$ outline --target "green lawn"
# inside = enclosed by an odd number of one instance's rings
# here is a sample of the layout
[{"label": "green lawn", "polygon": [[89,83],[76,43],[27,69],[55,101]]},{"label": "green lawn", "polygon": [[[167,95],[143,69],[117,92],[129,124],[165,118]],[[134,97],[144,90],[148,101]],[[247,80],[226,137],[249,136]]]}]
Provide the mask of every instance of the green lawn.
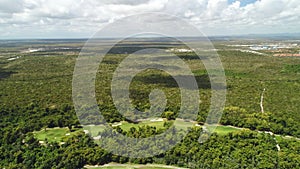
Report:
[{"label": "green lawn", "polygon": [[[127,131],[132,127],[137,127],[146,125],[156,127],[158,129],[164,128],[164,122],[168,121],[165,118],[164,121],[148,121],[150,120],[139,122],[141,123],[136,124],[125,122],[120,122],[123,124],[119,126],[124,130]],[[187,122],[182,120],[178,120],[172,122],[176,122],[172,124],[178,129],[182,129],[184,130],[188,128],[188,127],[192,127],[194,124],[190,122]]]},{"label": "green lawn", "polygon": [[132,127],[136,127],[136,128],[140,126],[147,126],[145,125],[156,127],[158,129],[163,128],[164,121],[143,121],[137,124],[130,123],[126,122],[120,122],[123,124],[119,126],[121,127],[121,128],[126,131],[130,131],[128,130]]},{"label": "green lawn", "polygon": [[71,136],[81,131],[82,131],[82,129],[78,129],[72,132],[70,132],[68,128],[56,128],[50,129],[52,128],[47,128],[46,130],[44,129],[40,131],[36,132],[34,132],[35,137],[39,140],[41,141],[45,141],[46,139],[50,142],[59,142],[66,141],[64,140]]},{"label": "green lawn", "polygon": [[214,133],[215,132],[221,135],[225,135],[232,132],[240,131],[240,129],[228,126],[219,126],[215,129]]},{"label": "green lawn", "polygon": [[180,120],[178,120],[174,122],[173,125],[178,129],[187,130],[188,127],[193,127],[194,125],[194,123],[186,121]]},{"label": "green lawn", "polygon": [[84,130],[88,130],[91,134],[92,138],[93,137],[97,136],[99,132],[102,132],[105,128],[105,126],[103,125],[96,125],[94,126],[84,126]]},{"label": "green lawn", "polygon": [[[79,132],[79,131],[88,130],[91,134],[92,138],[93,137],[97,136],[99,132],[103,131],[106,127],[103,125],[96,125],[94,126],[85,126],[84,129],[76,129],[75,131],[71,132],[70,132],[68,128],[55,128],[51,129],[47,128],[37,132],[34,132],[35,137],[39,140],[41,141],[45,141],[46,139],[51,142],[60,142],[64,141],[69,137]],[[120,126],[123,130],[128,131],[132,127],[137,127],[147,125],[156,127],[157,129],[164,128],[163,125],[166,120],[162,121],[151,121],[147,120],[149,121],[144,121],[137,124],[130,123],[122,121]],[[221,135],[225,135],[231,132],[239,131],[240,129],[229,126],[217,126],[217,127],[214,132],[215,132]],[[178,120],[173,124],[177,129],[181,129],[185,130],[189,127],[193,127],[195,123]]]}]

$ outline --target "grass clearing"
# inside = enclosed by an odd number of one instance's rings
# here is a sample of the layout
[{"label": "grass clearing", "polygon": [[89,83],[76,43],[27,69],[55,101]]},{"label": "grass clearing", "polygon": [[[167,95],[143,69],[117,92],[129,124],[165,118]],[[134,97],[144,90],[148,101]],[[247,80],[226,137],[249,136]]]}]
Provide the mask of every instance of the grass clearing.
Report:
[{"label": "grass clearing", "polygon": [[[140,126],[144,126],[146,125],[156,127],[157,129],[161,129],[164,128],[164,123],[168,121],[165,119],[162,121],[153,121],[149,120],[140,122],[141,123],[136,124],[125,122],[121,122],[121,124],[120,126],[123,130],[128,131],[129,131],[131,127],[135,127],[138,128]],[[185,130],[189,127],[193,127],[194,125],[194,123],[187,121],[179,120],[175,120],[177,121],[172,121],[174,126],[178,129],[182,129]]]},{"label": "grass clearing", "polygon": [[36,132],[34,132],[34,136],[39,140],[41,141],[45,141],[47,138],[47,141],[52,142],[62,142],[66,140],[67,138],[73,136],[83,130],[81,129],[75,129],[75,131],[71,132],[70,132],[68,128],[49,128]]},{"label": "grass clearing", "polygon": [[181,130],[179,129],[186,130],[187,130],[188,127],[193,127],[195,124],[191,122],[182,120],[176,120],[176,122],[175,120],[173,124],[177,129]]},{"label": "grass clearing", "polygon": [[241,129],[229,126],[218,126],[215,130],[214,132],[221,135],[225,135],[232,132],[240,131]]},{"label": "grass clearing", "polygon": [[[84,129],[75,129],[75,131],[70,132],[68,128],[49,128],[36,132],[34,132],[35,137],[39,140],[41,141],[45,141],[46,139],[50,142],[61,142],[66,141],[67,138],[77,134],[79,132],[86,130],[88,130],[92,137],[94,137],[98,136],[98,133],[103,131],[106,127],[103,125],[91,125],[87,126],[84,126]],[[126,131],[129,131],[131,127],[137,127],[147,125],[155,127],[158,129],[164,128],[164,122],[166,122],[166,120],[162,121],[156,121],[146,120],[148,121],[143,121],[137,124],[129,123],[124,121],[119,123],[121,128]],[[214,132],[221,135],[225,135],[231,132],[234,132],[242,130],[241,129],[230,126],[217,126]],[[174,123],[173,125],[178,129],[186,130],[188,127],[192,127],[196,125],[195,124],[191,122],[180,120],[176,120],[178,121],[173,121]]]},{"label": "grass clearing", "polygon": [[154,127],[158,128],[156,129],[164,128],[164,122],[166,121],[143,121],[137,124],[130,123],[126,122],[120,122],[123,124],[119,126],[121,127],[121,128],[126,131],[129,131],[131,127],[133,127],[137,128],[141,126],[146,126],[146,125]]},{"label": "grass clearing", "polygon": [[92,137],[96,137],[100,131],[101,133],[105,128],[105,126],[103,125],[87,125],[89,126],[84,126],[84,130],[88,130],[90,133]]}]

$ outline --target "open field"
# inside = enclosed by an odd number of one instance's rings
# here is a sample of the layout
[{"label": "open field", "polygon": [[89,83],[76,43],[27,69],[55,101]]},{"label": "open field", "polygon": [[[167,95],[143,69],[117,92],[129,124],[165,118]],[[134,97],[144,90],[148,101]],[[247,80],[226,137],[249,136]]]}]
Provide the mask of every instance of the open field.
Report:
[{"label": "open field", "polygon": [[225,135],[232,132],[240,131],[242,129],[234,128],[236,127],[226,126],[217,126],[214,132],[221,135]]},{"label": "open field", "polygon": [[75,135],[79,132],[83,130],[79,129],[76,130],[71,132],[68,128],[48,128],[40,131],[34,132],[35,137],[39,140],[42,141],[48,140],[46,141],[51,142],[61,142],[65,141],[69,138]]},{"label": "open field", "polygon": [[124,121],[119,123],[121,123],[120,127],[124,130],[126,131],[130,131],[128,130],[132,127],[138,128],[139,126],[143,126],[147,125],[150,126],[158,128],[156,129],[164,128],[163,123],[164,125],[164,121],[152,121],[146,120],[148,121],[143,121],[137,124],[129,123]]}]

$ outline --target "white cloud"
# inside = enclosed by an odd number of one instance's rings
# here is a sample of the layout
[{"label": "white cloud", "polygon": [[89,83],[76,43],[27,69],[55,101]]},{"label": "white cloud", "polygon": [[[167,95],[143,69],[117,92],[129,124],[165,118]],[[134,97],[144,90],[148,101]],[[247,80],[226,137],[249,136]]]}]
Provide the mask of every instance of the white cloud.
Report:
[{"label": "white cloud", "polygon": [[7,13],[22,12],[23,10],[23,1],[21,0],[0,0],[0,12],[3,13]]},{"label": "white cloud", "polygon": [[300,0],[258,0],[254,3],[242,7],[239,1],[229,4],[227,0],[100,0],[5,0],[0,0],[0,38],[29,37],[48,37],[64,35],[69,35],[74,37],[91,35],[103,25],[125,16],[145,12],[165,12],[185,19],[198,27],[207,34],[234,34],[263,33],[269,30],[269,33],[276,32],[288,32],[297,31],[300,26]]}]

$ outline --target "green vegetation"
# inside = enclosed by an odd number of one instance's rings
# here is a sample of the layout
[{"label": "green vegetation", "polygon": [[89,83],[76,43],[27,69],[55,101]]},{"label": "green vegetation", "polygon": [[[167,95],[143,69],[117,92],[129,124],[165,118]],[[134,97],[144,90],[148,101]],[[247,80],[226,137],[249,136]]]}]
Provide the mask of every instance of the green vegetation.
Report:
[{"label": "green vegetation", "polygon": [[300,65],[296,64],[294,65],[285,65],[282,71],[280,72],[285,73],[300,73]]},{"label": "green vegetation", "polygon": [[158,129],[160,129],[164,128],[164,121],[155,122],[147,120],[148,121],[139,122],[141,123],[136,124],[125,122],[121,122],[122,126],[121,124],[120,127],[122,130],[128,131],[131,130],[129,129],[133,127],[137,128],[143,126],[147,126],[145,125],[155,127]]},{"label": "green vegetation", "polygon": [[92,134],[90,135],[94,137],[98,135],[98,133],[104,131],[105,127],[106,126],[101,125],[97,125],[93,126],[94,125],[90,126],[84,126],[84,129],[89,131],[90,134]]},{"label": "green vegetation", "polygon": [[165,167],[162,165],[153,165],[155,166],[148,165],[144,165],[128,164],[113,164],[112,162],[111,166],[94,167],[90,167],[87,169],[178,169],[178,167],[170,167],[172,166]]},{"label": "green vegetation", "polygon": [[[131,128],[135,128],[137,129],[146,126],[154,127],[158,130],[163,130],[167,127],[170,127],[165,123],[170,123],[170,125],[173,125],[179,130],[185,130],[189,127],[195,126],[193,125],[195,124],[191,122],[187,122],[180,120],[178,121],[174,124],[174,121],[157,121],[145,120],[141,122],[136,124],[125,122],[127,121],[120,122],[116,124],[111,124],[115,129],[117,125],[119,127],[124,131],[127,132],[131,130]],[[43,141],[56,142],[60,143],[61,142],[66,141],[66,139],[84,131],[81,129],[72,129],[72,131],[71,131],[67,128],[46,128],[48,129],[43,129],[40,131],[34,132],[34,135],[38,140]],[[221,135],[225,135],[232,132],[240,131],[241,129],[230,126],[217,126],[214,132]],[[94,125],[96,126],[90,125],[92,126],[85,126],[84,129],[89,131],[92,137],[96,137],[100,133],[104,131],[105,130],[105,126],[101,125]]]},{"label": "green vegetation", "polygon": [[144,166],[146,167],[137,166],[139,167],[129,166],[120,166],[114,167],[110,166],[112,167],[96,167],[92,169],[165,169],[167,168],[159,167],[150,167]]},{"label": "green vegetation", "polygon": [[239,131],[242,129],[233,128],[235,127],[225,126],[217,126],[216,130],[215,128],[215,133],[219,134],[220,135],[226,135],[230,133]]},{"label": "green vegetation", "polygon": [[137,166],[139,167],[129,166],[119,166],[115,167],[112,166],[108,167],[93,167],[93,169],[165,169],[167,168],[159,167],[150,167],[144,166],[146,167]]},{"label": "green vegetation", "polygon": [[83,131],[76,129],[75,131],[71,131],[67,128],[59,128],[47,129],[49,128],[36,132],[34,132],[34,136],[39,140],[42,141],[46,141],[46,140],[50,142],[63,142],[67,140],[68,138],[73,136],[79,133],[79,131]]},{"label": "green vegetation", "polygon": [[[189,118],[179,121],[172,127],[173,121],[179,113],[181,102],[180,91],[174,79],[168,73],[157,70],[146,70],[137,74],[130,86],[130,98],[133,106],[144,113],[138,115],[130,111],[123,116],[117,111],[110,95],[110,83],[112,76],[118,65],[126,56],[126,50],[133,51],[147,47],[147,43],[122,44],[111,50],[99,67],[96,79],[96,96],[99,107],[106,120],[112,125],[116,125],[114,131],[106,130],[101,119],[97,118],[97,114],[89,114],[83,124],[90,129],[90,135],[85,135],[76,115],[72,101],[72,78],[75,62],[83,42],[73,41],[69,43],[58,42],[54,43],[46,42],[23,43],[1,46],[0,69],[0,168],[14,168],[18,169],[35,168],[64,168],[68,169],[81,168],[87,165],[101,165],[113,162],[122,164],[126,163],[139,164],[159,164],[193,168],[259,168],[264,169],[285,168],[289,169],[300,168],[300,142],[296,137],[300,138],[300,108],[299,104],[300,95],[294,93],[300,88],[299,68],[300,58],[281,58],[242,52],[226,47],[225,42],[215,42],[227,76],[227,95],[226,106],[220,124],[210,138],[205,143],[199,143],[198,139],[202,131],[202,127],[194,127],[195,123],[204,124],[209,109],[211,93],[209,79],[201,60],[197,59],[194,53],[179,53],[180,57],[188,64],[195,76],[200,90],[199,94],[201,101],[196,122],[188,122]],[[98,146],[91,137],[114,134],[118,132],[130,137],[143,138],[162,133],[167,128],[180,132],[190,126],[190,133],[173,148],[154,157],[134,159],[114,155]],[[149,94],[154,89],[162,89],[168,99],[166,108],[162,114],[150,114]],[[57,49],[28,53],[20,51],[34,47],[46,47],[53,48],[69,46],[71,50],[61,50]],[[115,140],[107,140],[106,145],[123,150],[126,146],[116,147]],[[265,111],[261,113],[260,106],[262,90],[266,88],[263,104]],[[162,121],[153,121],[145,120],[135,124],[137,120],[148,119],[153,117],[166,119]],[[177,45],[163,42],[165,48],[172,48]],[[269,131],[283,136],[272,135],[259,131]],[[239,130],[244,127],[249,130]],[[156,147],[161,144],[148,146]],[[162,59],[168,59],[167,55]],[[294,137],[282,137],[286,135]],[[136,145],[141,146],[141,142]]]}]

